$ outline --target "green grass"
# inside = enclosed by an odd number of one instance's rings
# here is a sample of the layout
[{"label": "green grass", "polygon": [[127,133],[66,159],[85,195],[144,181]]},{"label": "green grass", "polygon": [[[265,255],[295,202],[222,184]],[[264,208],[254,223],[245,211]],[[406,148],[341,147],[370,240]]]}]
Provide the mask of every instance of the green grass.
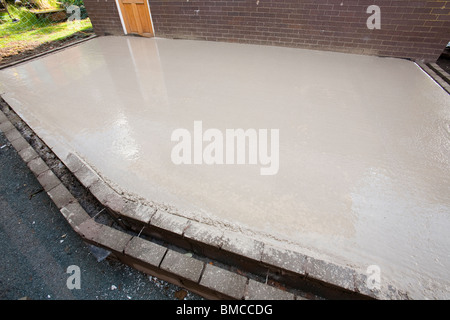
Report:
[{"label": "green grass", "polygon": [[24,8],[20,8],[10,5],[8,8],[12,16],[19,20],[13,23],[5,11],[0,17],[6,23],[0,24],[0,49],[14,53],[16,47],[19,51],[23,48],[29,49],[30,46],[37,46],[44,43],[63,39],[79,31],[84,31],[93,28],[89,19],[72,22],[62,22],[56,23],[37,18],[36,16]]}]

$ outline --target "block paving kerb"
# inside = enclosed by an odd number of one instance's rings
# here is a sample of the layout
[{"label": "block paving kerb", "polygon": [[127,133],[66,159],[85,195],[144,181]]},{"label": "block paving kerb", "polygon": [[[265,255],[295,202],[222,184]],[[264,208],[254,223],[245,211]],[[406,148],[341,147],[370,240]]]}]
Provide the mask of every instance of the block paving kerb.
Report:
[{"label": "block paving kerb", "polygon": [[393,288],[378,290],[369,290],[366,285],[366,276],[351,269],[309,257],[297,252],[276,248],[242,235],[220,230],[124,198],[114,190],[86,164],[76,155],[70,154],[62,162],[77,178],[106,208],[112,216],[119,219],[131,230],[140,231],[137,236],[97,222],[83,208],[77,200],[4,114],[0,110],[0,128],[20,156],[37,178],[45,191],[53,201],[69,224],[86,242],[105,249],[111,252],[111,256],[139,270],[188,289],[209,299],[304,299],[303,295],[299,295],[279,289],[264,282],[257,281],[240,272],[233,272],[217,266],[206,260],[179,252],[175,247],[162,245],[140,237],[141,233],[162,239],[176,246],[209,256],[214,256],[257,274],[277,274],[280,279],[307,290],[314,290],[326,297],[375,298],[403,299],[405,295]]}]

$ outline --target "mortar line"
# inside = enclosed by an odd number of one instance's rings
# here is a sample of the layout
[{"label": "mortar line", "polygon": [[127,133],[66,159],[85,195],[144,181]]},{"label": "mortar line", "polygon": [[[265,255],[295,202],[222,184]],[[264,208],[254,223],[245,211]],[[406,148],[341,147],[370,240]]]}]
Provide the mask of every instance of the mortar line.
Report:
[{"label": "mortar line", "polygon": [[160,262],[158,265],[159,270],[161,267],[161,265],[165,258],[167,254],[167,252],[170,250],[165,246],[163,247],[166,249]]},{"label": "mortar line", "polygon": [[199,285],[201,281],[205,270],[206,268],[206,264],[208,263],[204,262],[202,268],[198,282]]}]

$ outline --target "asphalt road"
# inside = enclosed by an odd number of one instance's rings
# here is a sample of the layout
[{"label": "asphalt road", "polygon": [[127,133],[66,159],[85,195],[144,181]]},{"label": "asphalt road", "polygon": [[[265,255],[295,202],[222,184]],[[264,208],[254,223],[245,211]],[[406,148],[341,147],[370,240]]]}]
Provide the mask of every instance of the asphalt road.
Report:
[{"label": "asphalt road", "polygon": [[[33,300],[70,300],[74,299],[79,300],[169,300],[181,298],[186,295],[185,299],[199,299],[200,297],[161,280],[151,277],[122,264],[108,259],[98,262],[88,247],[72,229],[41,187],[37,180],[1,132],[0,135],[0,300],[14,300],[26,297]],[[73,283],[74,272],[67,273],[68,266],[79,266],[79,279],[80,289],[68,289],[67,282]]]}]

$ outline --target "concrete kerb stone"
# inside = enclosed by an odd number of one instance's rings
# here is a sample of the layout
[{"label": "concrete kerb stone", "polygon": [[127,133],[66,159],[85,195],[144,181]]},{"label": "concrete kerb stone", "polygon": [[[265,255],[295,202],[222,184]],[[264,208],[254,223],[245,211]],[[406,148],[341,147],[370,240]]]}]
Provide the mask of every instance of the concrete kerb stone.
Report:
[{"label": "concrete kerb stone", "polygon": [[93,170],[91,170],[87,165],[83,164],[77,171],[73,172],[73,173],[80,182],[85,188],[89,188],[95,183],[102,180],[100,178]]},{"label": "concrete kerb stone", "polygon": [[92,219],[88,219],[75,227],[75,231],[81,236],[84,241],[91,244],[95,244],[94,240],[99,232],[103,225],[96,222]]},{"label": "concrete kerb stone", "polygon": [[96,245],[106,249],[113,252],[120,259],[128,243],[132,238],[133,236],[126,233],[105,225],[103,225],[97,233],[92,240]]},{"label": "concrete kerb stone", "polygon": [[68,190],[61,182],[60,184],[55,187],[47,192],[47,193],[52,200],[55,204],[60,210],[64,207],[71,203],[76,202],[76,200]]},{"label": "concrete kerb stone", "polygon": [[288,284],[301,290],[306,292],[310,292],[318,287],[313,284],[307,283],[306,268],[307,257],[301,253],[285,249],[277,248],[271,245],[265,244],[262,255],[261,262],[268,270],[268,274],[270,273],[272,279],[275,279],[276,281]]},{"label": "concrete kerb stone", "polygon": [[382,300],[409,300],[410,298],[407,293],[401,291],[396,288],[390,284],[382,281],[379,287],[373,287],[368,284],[368,280],[370,281],[368,275],[363,273],[355,272],[355,288],[357,292],[373,299]]},{"label": "concrete kerb stone", "polygon": [[169,249],[161,263],[160,268],[175,275],[179,277],[182,283],[185,283],[185,281],[190,281],[194,283],[198,283],[200,279],[204,266],[204,262],[184,254],[177,252],[173,250]]},{"label": "concrete kerb stone", "polygon": [[105,206],[106,206],[108,210],[112,211],[115,214],[122,215],[123,209],[127,202],[125,199],[111,188],[110,187],[110,191],[108,194],[106,198]]},{"label": "concrete kerb stone", "polygon": [[76,201],[76,200],[65,186],[61,183],[49,191],[47,193],[50,198],[60,210],[69,204]]},{"label": "concrete kerb stone", "polygon": [[381,291],[375,288],[370,289],[367,283],[368,276],[365,274],[355,272],[355,281],[354,279],[355,284],[355,288],[356,292],[360,293],[368,297],[375,299],[382,299]]},{"label": "concrete kerb stone", "polygon": [[30,146],[28,146],[19,152],[19,156],[22,158],[25,163],[27,163],[32,160],[38,157],[40,157],[39,156],[35,150]]},{"label": "concrete kerb stone", "polygon": [[321,281],[326,284],[331,285],[351,291],[355,291],[355,276],[356,274],[354,270],[340,266],[310,257],[307,256],[305,266],[307,277],[310,278]]},{"label": "concrete kerb stone", "polygon": [[84,164],[80,159],[79,157],[72,153],[69,153],[67,157],[63,161],[64,164],[73,174],[79,170]]},{"label": "concrete kerb stone", "polygon": [[263,300],[268,298],[268,297],[272,300],[294,300],[296,296],[292,293],[288,292],[282,290],[262,283],[249,278],[249,282],[245,294],[245,300]]},{"label": "concrete kerb stone", "polygon": [[270,245],[265,245],[262,253],[261,262],[267,265],[271,269],[276,271],[281,269],[282,270],[290,272],[302,278],[306,276],[306,267],[307,257],[300,253],[288,250],[280,249]]},{"label": "concrete kerb stone", "polygon": [[13,141],[22,137],[22,136],[18,130],[14,128],[13,128],[4,133],[6,138],[12,143]]},{"label": "concrete kerb stone", "polygon": [[[125,205],[126,204],[126,200],[118,194],[105,182],[100,178],[96,180],[90,185],[89,190],[100,203],[105,206],[110,215],[114,217],[122,225],[127,228],[129,228],[129,224],[124,222],[121,218],[120,213]],[[92,171],[91,177],[98,176]],[[78,172],[82,171],[86,167],[82,167]]]},{"label": "concrete kerb stone", "polygon": [[132,201],[127,201],[120,211],[120,215],[130,223],[131,227],[135,229],[136,231],[140,231],[141,229],[147,227],[151,219],[156,212],[156,209],[140,203]]},{"label": "concrete kerb stone", "polygon": [[183,238],[189,243],[189,249],[196,253],[210,257],[216,255],[222,245],[223,231],[217,228],[194,221],[191,221],[185,230],[183,234]]},{"label": "concrete kerb stone", "polygon": [[149,266],[156,270],[160,265],[168,249],[165,247],[143,239],[138,237],[133,237],[131,241],[127,245],[124,252],[126,256],[130,257],[135,262],[141,262],[141,265]]},{"label": "concrete kerb stone", "polygon": [[106,202],[110,193],[114,192],[113,191],[102,179],[97,179],[88,187],[89,191],[93,194],[98,201],[104,205],[106,205]]},{"label": "concrete kerb stone", "polygon": [[60,211],[64,217],[72,227],[74,229],[82,223],[90,219],[92,219],[91,218],[78,202],[72,202],[60,209]]},{"label": "concrete kerb stone", "polygon": [[343,298],[352,299],[358,299],[375,298],[373,292],[368,292],[362,287],[358,289],[356,282],[357,275],[356,271],[350,268],[341,266],[301,254],[301,253],[275,247],[267,244],[264,248],[261,262],[265,264],[275,275],[284,281],[306,292],[315,292],[317,295],[331,299],[339,299]]},{"label": "concrete kerb stone", "polygon": [[229,231],[225,231],[222,237],[221,249],[259,262],[262,258],[264,243],[238,233]]},{"label": "concrete kerb stone", "polygon": [[42,173],[48,170],[49,170],[49,168],[45,162],[39,157],[29,161],[27,164],[27,165],[30,169],[35,175],[36,177],[40,175]]},{"label": "concrete kerb stone", "polygon": [[0,112],[0,124],[4,123],[5,122],[9,122],[9,121],[5,114],[1,111]]},{"label": "concrete kerb stone", "polygon": [[262,276],[266,276],[268,272],[268,268],[261,263],[263,251],[265,244],[248,236],[232,231],[224,231],[221,240],[220,250],[216,254],[218,260],[228,264],[232,264],[241,269]]},{"label": "concrete kerb stone", "polygon": [[132,236],[120,231],[102,224],[95,222],[94,219],[88,219],[75,227],[75,231],[81,236],[84,241],[88,243],[102,248],[110,252],[110,255],[120,261],[125,262],[126,261],[124,253],[125,248],[130,240],[131,240]]},{"label": "concrete kerb stone", "polygon": [[440,76],[448,83],[450,83],[450,74],[440,67],[438,64],[434,63],[430,63],[429,66]]},{"label": "concrete kerb stone", "polygon": [[188,228],[191,221],[183,217],[172,214],[162,210],[157,210],[151,218],[147,228],[143,229],[145,233],[151,236],[168,242],[180,247],[189,249],[190,245],[183,236],[184,232]]},{"label": "concrete kerb stone", "polygon": [[91,168],[73,153],[69,153],[65,160],[63,161],[67,168],[72,172],[82,185],[90,191],[99,202],[103,204],[110,213],[115,217],[117,217],[124,207],[127,202],[123,197],[118,194]]},{"label": "concrete kerb stone", "polygon": [[19,152],[28,147],[29,145],[29,143],[24,139],[26,138],[21,137],[11,142],[12,146],[16,149],[17,152]]},{"label": "concrete kerb stone", "polygon": [[183,217],[174,215],[162,210],[157,210],[155,214],[152,217],[150,221],[150,226],[152,226],[169,231],[176,234],[181,236],[187,228],[190,221]]},{"label": "concrete kerb stone", "polygon": [[200,281],[200,285],[211,290],[213,294],[216,294],[218,299],[243,299],[245,294],[247,282],[247,278],[243,276],[210,264],[206,264],[202,277]]},{"label": "concrete kerb stone", "polygon": [[49,191],[61,183],[61,182],[53,172],[53,171],[49,169],[43,172],[37,176],[37,179],[47,193]]},{"label": "concrete kerb stone", "polygon": [[[2,118],[4,120],[0,122],[0,132],[6,133],[7,132],[10,130],[14,129],[14,127],[10,121],[6,120],[5,121],[6,117],[2,114],[5,118]],[[1,115],[0,117],[1,118]]]}]

